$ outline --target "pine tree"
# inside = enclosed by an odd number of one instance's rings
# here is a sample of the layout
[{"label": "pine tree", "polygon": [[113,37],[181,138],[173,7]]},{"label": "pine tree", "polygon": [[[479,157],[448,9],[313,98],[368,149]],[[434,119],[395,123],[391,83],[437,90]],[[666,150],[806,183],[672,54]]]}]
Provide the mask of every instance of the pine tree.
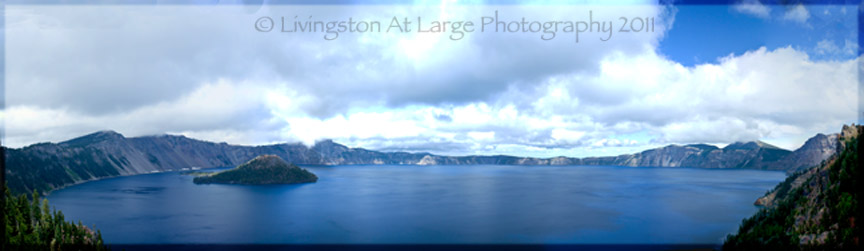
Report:
[{"label": "pine tree", "polygon": [[74,245],[70,249],[81,250],[108,250],[102,239],[101,232],[97,230],[95,234],[79,220],[77,224],[65,221],[65,217],[61,211],[57,210],[51,211],[47,198],[41,200],[38,192],[34,191],[29,200],[25,194],[13,196],[8,189],[4,193],[3,212],[3,224],[6,231],[2,244],[2,250],[27,250],[31,249],[38,250],[63,250],[65,246]]}]

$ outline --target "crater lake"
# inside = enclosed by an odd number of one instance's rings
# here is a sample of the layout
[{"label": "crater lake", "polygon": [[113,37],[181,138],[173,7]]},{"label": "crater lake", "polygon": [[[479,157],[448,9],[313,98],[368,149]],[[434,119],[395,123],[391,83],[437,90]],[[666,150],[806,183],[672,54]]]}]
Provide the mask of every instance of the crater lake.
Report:
[{"label": "crater lake", "polygon": [[106,244],[183,243],[327,243],[350,244],[382,243],[393,244],[411,243],[504,244],[630,244],[662,244],[721,243],[726,235],[736,231],[741,221],[759,210],[752,202],[785,178],[784,172],[730,169],[648,168],[601,166],[411,166],[360,165],[356,166],[301,166],[319,176],[317,183],[286,185],[197,185],[192,182],[193,176],[172,172],[120,177],[84,183],[53,192],[48,196],[49,202],[68,217],[100,229]]}]

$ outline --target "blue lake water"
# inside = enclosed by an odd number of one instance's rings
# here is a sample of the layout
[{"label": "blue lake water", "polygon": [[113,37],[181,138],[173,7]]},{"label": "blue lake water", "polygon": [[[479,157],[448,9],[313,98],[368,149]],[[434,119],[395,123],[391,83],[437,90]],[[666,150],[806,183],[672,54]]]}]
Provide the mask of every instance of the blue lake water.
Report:
[{"label": "blue lake water", "polygon": [[678,168],[590,167],[581,166],[369,166],[304,167],[319,176],[319,182],[310,184],[253,186],[233,185],[194,185],[191,177],[175,172],[113,178],[74,186],[53,192],[48,198],[52,205],[63,211],[66,217],[100,229],[106,242],[115,244],[126,243],[453,243],[509,244],[520,243],[544,244],[583,243],[720,243],[727,234],[736,230],[741,220],[757,211],[753,201],[786,177],[783,172]]}]

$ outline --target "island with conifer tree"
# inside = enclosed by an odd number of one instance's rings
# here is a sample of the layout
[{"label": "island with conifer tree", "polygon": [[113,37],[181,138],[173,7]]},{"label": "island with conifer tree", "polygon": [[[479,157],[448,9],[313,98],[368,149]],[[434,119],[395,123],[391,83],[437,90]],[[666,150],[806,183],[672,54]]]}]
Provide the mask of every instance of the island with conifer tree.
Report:
[{"label": "island with conifer tree", "polygon": [[213,183],[222,184],[266,185],[271,184],[286,184],[313,183],[317,181],[317,176],[307,170],[286,162],[276,155],[261,155],[251,160],[232,169],[225,171],[213,173],[198,173],[193,182],[197,184],[209,184]]}]

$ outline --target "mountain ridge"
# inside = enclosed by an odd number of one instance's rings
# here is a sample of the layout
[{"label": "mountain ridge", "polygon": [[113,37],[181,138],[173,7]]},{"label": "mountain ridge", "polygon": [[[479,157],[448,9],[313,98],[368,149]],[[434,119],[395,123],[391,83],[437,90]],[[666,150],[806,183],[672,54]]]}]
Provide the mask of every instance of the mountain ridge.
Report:
[{"label": "mountain ridge", "polygon": [[57,143],[40,143],[16,149],[5,148],[7,182],[13,192],[50,191],[64,186],[108,177],[199,168],[230,167],[239,165],[259,155],[271,154],[298,165],[350,165],[373,164],[412,165],[596,165],[646,167],[741,168],[792,172],[821,163],[826,158],[836,152],[837,137],[817,134],[796,151],[788,151],[760,141],[737,142],[722,148],[705,144],[672,145],[616,156],[576,158],[563,156],[547,158],[522,157],[505,155],[485,155],[447,156],[428,153],[384,152],[349,147],[329,140],[320,141],[310,147],[299,143],[287,143],[253,146],[233,145],[222,142],[217,143],[169,134],[133,137],[128,138],[114,131],[103,130]]}]

